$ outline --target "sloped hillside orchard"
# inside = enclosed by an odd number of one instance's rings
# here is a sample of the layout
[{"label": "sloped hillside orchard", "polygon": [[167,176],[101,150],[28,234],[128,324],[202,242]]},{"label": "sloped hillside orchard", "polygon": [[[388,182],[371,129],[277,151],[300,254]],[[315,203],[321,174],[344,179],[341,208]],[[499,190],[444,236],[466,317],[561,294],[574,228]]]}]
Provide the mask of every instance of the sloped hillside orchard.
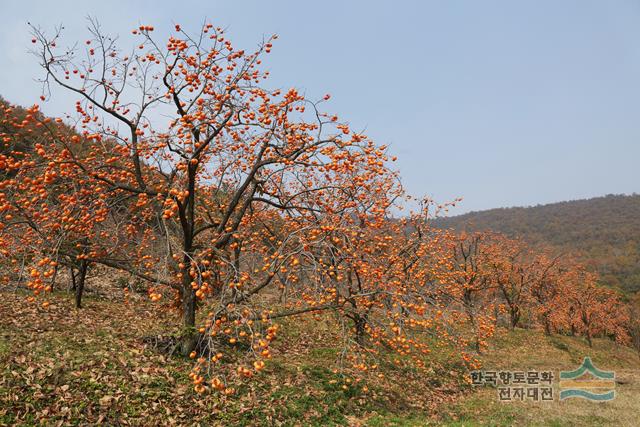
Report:
[{"label": "sloped hillside orchard", "polygon": [[271,89],[262,62],[277,37],[266,39],[253,50],[235,48],[223,30],[208,23],[193,34],[176,25],[167,41],[154,36],[154,27],[142,26],[133,31],[134,44],[125,47],[91,21],[87,39],[75,44],[65,41],[61,30],[51,34],[33,26],[33,50],[42,68],[43,101],[62,89],[78,98],[66,117],[50,119],[40,113],[38,104],[25,110],[3,103],[0,199],[3,278],[8,285],[29,287],[33,293],[26,303],[39,304],[44,311],[61,271],[69,271],[77,308],[81,307],[86,275],[97,265],[139,281],[157,308],[175,316],[178,333],[168,330],[165,341],[172,351],[194,359],[193,382],[196,392],[233,392],[233,382],[248,380],[263,369],[271,356],[270,344],[279,337],[280,319],[303,316],[310,322],[330,319],[339,338],[333,345],[340,351],[337,363],[363,375],[376,374],[381,362],[426,369],[432,346],[445,344],[457,349],[462,369],[478,366],[477,357],[504,319],[508,327],[544,327],[546,332],[612,337],[623,343],[633,342],[627,308],[615,293],[598,287],[595,279],[569,258],[533,251],[519,241],[488,233],[460,234],[430,228],[429,217],[440,208],[425,200],[414,213],[393,220],[393,212],[406,197],[385,146],[350,128],[348,123],[326,108],[330,95],[308,97],[296,89]]}]

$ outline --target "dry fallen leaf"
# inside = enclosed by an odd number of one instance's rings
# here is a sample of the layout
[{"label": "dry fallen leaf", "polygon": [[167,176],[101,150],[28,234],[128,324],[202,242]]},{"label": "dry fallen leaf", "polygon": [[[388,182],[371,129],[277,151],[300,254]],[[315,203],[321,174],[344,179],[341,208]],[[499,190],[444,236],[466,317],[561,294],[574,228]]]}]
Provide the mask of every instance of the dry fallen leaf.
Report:
[{"label": "dry fallen leaf", "polygon": [[99,399],[99,404],[102,406],[108,406],[111,402],[113,400],[113,396],[109,395],[106,395]]}]

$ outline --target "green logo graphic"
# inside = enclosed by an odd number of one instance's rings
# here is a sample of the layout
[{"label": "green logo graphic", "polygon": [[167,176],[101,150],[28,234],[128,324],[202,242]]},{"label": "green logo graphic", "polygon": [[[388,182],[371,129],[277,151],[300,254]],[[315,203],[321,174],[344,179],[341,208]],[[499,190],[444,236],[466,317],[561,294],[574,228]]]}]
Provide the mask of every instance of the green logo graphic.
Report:
[{"label": "green logo graphic", "polygon": [[581,366],[575,370],[571,371],[560,371],[560,400],[577,397],[599,402],[604,401],[609,401],[615,398],[615,372],[602,371],[596,368],[589,357],[585,357]]}]

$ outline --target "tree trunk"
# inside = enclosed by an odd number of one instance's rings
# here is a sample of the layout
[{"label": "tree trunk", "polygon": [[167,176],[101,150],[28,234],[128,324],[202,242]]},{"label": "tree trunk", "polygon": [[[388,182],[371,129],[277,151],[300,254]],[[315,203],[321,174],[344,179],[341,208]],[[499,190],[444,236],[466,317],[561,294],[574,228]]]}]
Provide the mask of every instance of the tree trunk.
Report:
[{"label": "tree trunk", "polygon": [[367,322],[366,317],[360,316],[359,314],[355,314],[353,318],[355,327],[356,338],[356,342],[361,346],[365,346],[366,330],[366,324]]},{"label": "tree trunk", "polygon": [[467,308],[467,315],[472,327],[472,329],[474,336],[474,347],[478,354],[481,354],[481,349],[479,333],[479,329],[478,329],[475,317],[471,309]]},{"label": "tree trunk", "polygon": [[188,356],[196,347],[198,337],[195,330],[195,294],[191,289],[184,298],[183,301],[183,332],[181,348],[183,356]]},{"label": "tree trunk", "polygon": [[551,334],[551,326],[549,321],[546,317],[544,320],[544,327],[545,335],[550,336]]},{"label": "tree trunk", "polygon": [[510,326],[511,330],[514,330],[518,323],[520,318],[519,307],[515,306],[510,309]]},{"label": "tree trunk", "polygon": [[471,324],[474,337],[474,347],[478,354],[481,354],[481,349],[479,333],[479,329],[477,325],[473,307],[472,298],[471,292],[467,290],[463,295],[463,300],[466,314]]},{"label": "tree trunk", "polygon": [[[196,290],[191,287],[192,278],[190,273],[193,259],[193,244],[195,225],[195,185],[197,164],[189,164],[187,171],[188,183],[188,196],[183,207],[179,212],[182,229],[183,245],[183,260],[181,292],[182,302],[182,318],[183,328],[180,345],[183,356],[187,356],[196,349],[198,338],[195,328],[196,302]],[[196,140],[198,140],[198,136],[194,135]]]},{"label": "tree trunk", "polygon": [[51,292],[53,292],[55,288],[56,280],[58,272],[58,265],[56,265],[54,271],[54,272],[51,283]]},{"label": "tree trunk", "polygon": [[190,258],[185,257],[185,267],[182,272],[182,323],[183,329],[181,339],[181,352],[184,356],[188,356],[196,347],[198,337],[196,333],[195,326],[196,300],[195,291],[191,285],[191,278],[189,274],[190,266]]},{"label": "tree trunk", "polygon": [[83,292],[84,290],[85,280],[88,267],[88,262],[82,259],[80,266],[77,284],[76,284],[74,279],[74,284],[76,285],[75,302],[76,308],[81,308]]},{"label": "tree trunk", "polygon": [[76,281],[75,269],[72,267],[70,267],[71,285],[71,290],[74,291],[75,291],[77,286]]}]

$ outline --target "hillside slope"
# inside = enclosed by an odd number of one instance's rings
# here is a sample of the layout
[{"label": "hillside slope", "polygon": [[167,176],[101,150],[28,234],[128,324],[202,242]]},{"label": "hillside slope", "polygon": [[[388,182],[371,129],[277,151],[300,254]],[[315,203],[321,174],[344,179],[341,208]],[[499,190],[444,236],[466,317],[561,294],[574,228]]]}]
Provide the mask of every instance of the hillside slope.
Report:
[{"label": "hillside slope", "polygon": [[440,228],[452,228],[458,230],[490,230],[504,233],[510,236],[520,236],[534,245],[549,245],[561,251],[578,256],[599,272],[603,283],[627,292],[636,292],[640,290],[640,194],[631,195],[610,195],[591,199],[570,201],[529,207],[499,208],[435,220],[434,225]]},{"label": "hillside slope", "polygon": [[459,363],[451,358],[451,348],[438,346],[438,355],[429,360],[430,372],[419,372],[383,362],[380,367],[383,377],[372,375],[361,381],[348,370],[341,371],[340,350],[329,345],[335,341],[335,325],[330,322],[321,324],[303,317],[281,321],[283,328],[264,371],[250,380],[233,382],[236,392],[230,396],[208,392],[200,395],[195,392],[189,375],[194,365],[193,360],[175,355],[170,356],[156,346],[155,338],[176,326],[176,320],[167,310],[144,295],[132,293],[124,305],[121,295],[86,294],[82,310],[71,308],[73,295],[64,291],[56,291],[48,295],[48,308],[25,301],[30,293],[7,292],[0,286],[0,426],[65,425],[170,425],[245,426],[282,425],[287,426],[364,425],[370,418],[375,425],[388,426],[391,420],[419,420],[419,425],[436,416],[439,406],[451,403],[465,391]]},{"label": "hillside slope", "polygon": [[372,376],[359,384],[335,372],[337,350],[327,346],[331,334],[330,323],[319,328],[317,324],[299,318],[276,343],[273,357],[260,375],[241,386],[233,397],[211,394],[197,395],[188,376],[194,362],[157,351],[147,337],[171,327],[172,320],[168,314],[144,297],[133,294],[125,306],[121,300],[88,295],[83,310],[71,309],[72,296],[62,291],[50,295],[51,305],[45,310],[39,305],[25,303],[26,294],[0,291],[0,426],[29,425],[244,425],[323,426],[328,425],[381,426],[559,425],[566,426],[637,425],[637,403],[640,398],[640,373],[637,353],[608,339],[596,338],[591,349],[582,338],[556,335],[547,338],[541,331],[517,329],[513,332],[501,328],[482,359],[485,370],[538,370],[553,371],[573,369],[588,355],[600,369],[614,370],[621,383],[616,386],[617,399],[606,404],[596,404],[578,399],[562,402],[500,402],[493,387],[470,387],[447,345],[434,345],[428,359],[430,370],[420,372],[384,363],[379,367],[383,377]]}]

